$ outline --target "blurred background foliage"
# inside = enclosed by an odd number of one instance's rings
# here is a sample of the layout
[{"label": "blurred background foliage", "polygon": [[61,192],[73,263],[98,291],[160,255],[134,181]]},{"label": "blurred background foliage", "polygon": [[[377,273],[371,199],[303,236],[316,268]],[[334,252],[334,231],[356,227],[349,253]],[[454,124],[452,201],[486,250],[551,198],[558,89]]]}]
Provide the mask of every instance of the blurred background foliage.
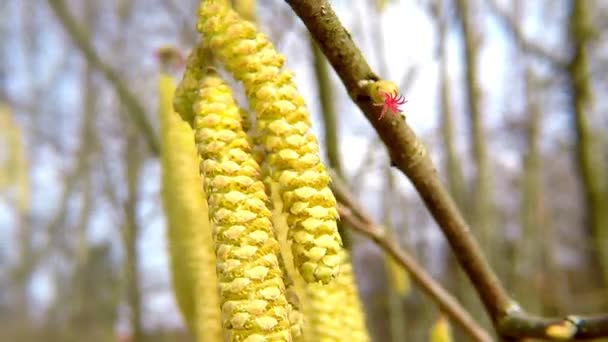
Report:
[{"label": "blurred background foliage", "polygon": [[[159,59],[159,48],[170,46],[184,57],[197,41],[195,26],[197,1],[155,0],[20,0],[0,0],[0,341],[139,341],[190,341],[176,310],[168,274],[165,221],[160,199],[156,86],[160,68],[168,68],[178,81],[183,65]],[[397,81],[409,102],[404,106],[406,118],[427,145],[442,177],[508,290],[530,311],[547,315],[608,311],[608,101],[603,95],[608,91],[608,1],[600,0],[349,0],[331,1],[355,41],[382,77]],[[285,57],[313,115],[313,127],[326,152],[326,161],[346,178],[361,203],[401,246],[410,252],[488,328],[489,323],[470,284],[457,265],[442,236],[406,178],[390,168],[386,153],[370,126],[348,98],[339,80],[315,48],[304,28],[282,0],[259,0],[252,15]],[[438,341],[448,328],[436,308],[373,243],[353,233],[350,239],[355,270],[371,333],[375,341]],[[467,340],[456,327],[452,328],[458,342]],[[241,104],[244,99],[240,85],[233,83]]]}]

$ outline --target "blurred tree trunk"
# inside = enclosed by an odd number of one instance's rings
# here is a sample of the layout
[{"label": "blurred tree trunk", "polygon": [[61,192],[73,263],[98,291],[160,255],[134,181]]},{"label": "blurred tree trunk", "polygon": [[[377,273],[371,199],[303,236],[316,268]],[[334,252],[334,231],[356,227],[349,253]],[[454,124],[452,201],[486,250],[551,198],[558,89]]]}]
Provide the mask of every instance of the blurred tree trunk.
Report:
[{"label": "blurred tree trunk", "polygon": [[[542,217],[542,193],[540,181],[539,141],[541,122],[541,113],[537,99],[539,95],[534,83],[532,71],[525,67],[525,85],[526,107],[525,113],[528,118],[526,128],[526,135],[527,147],[523,157],[523,173],[521,183],[522,198],[521,203],[521,241],[516,244],[516,254],[514,263],[515,271],[514,287],[517,298],[526,304],[526,308],[534,312],[539,312],[538,291],[538,276],[542,271],[540,262],[542,249],[549,246],[538,246],[541,235],[539,234],[545,223]],[[524,279],[531,279],[534,291],[530,289],[530,282],[520,281]]]},{"label": "blurred tree trunk", "polygon": [[[20,338],[27,338],[30,334],[31,323],[30,310],[30,303],[28,290],[31,278],[37,264],[35,258],[32,243],[32,230],[28,218],[30,210],[30,191],[29,166],[26,158],[26,154],[22,132],[18,126],[14,125],[11,127],[7,127],[8,145],[9,149],[13,150],[8,152],[12,157],[8,165],[12,172],[12,176],[9,176],[9,181],[16,182],[11,185],[15,188],[14,209],[17,224],[15,228],[15,233],[17,244],[17,263],[14,267],[11,273],[14,292],[15,296],[14,300],[16,321],[18,322],[18,330]],[[6,113],[9,117],[10,122],[10,114]]]},{"label": "blurred tree trunk", "polygon": [[471,15],[470,0],[457,0],[457,8],[461,30],[463,35],[466,82],[466,100],[468,108],[471,138],[471,145],[475,169],[474,188],[471,210],[471,220],[472,226],[476,231],[481,244],[490,258],[490,262],[496,261],[496,233],[497,233],[493,199],[491,188],[490,166],[486,148],[486,144],[481,107],[482,97],[478,79],[480,35],[475,23],[478,20]]},{"label": "blurred tree trunk", "polygon": [[126,174],[127,196],[124,206],[124,225],[122,231],[125,254],[124,259],[124,267],[127,302],[130,314],[129,318],[132,337],[131,341],[136,342],[140,342],[144,341],[144,336],[142,324],[142,318],[141,295],[139,279],[139,258],[137,250],[140,234],[140,228],[137,219],[138,188],[139,179],[142,163],[142,152],[139,148],[138,139],[134,131],[129,131],[128,136],[126,150]]},{"label": "blurred tree trunk", "polygon": [[[93,83],[93,69],[88,62],[84,70],[83,85],[83,107],[81,119],[79,157],[83,168],[81,188],[81,209],[75,227],[76,231],[75,235],[76,239],[73,254],[75,266],[73,287],[75,291],[72,302],[73,308],[72,326],[70,327],[74,340],[79,340],[77,338],[88,331],[92,322],[83,321],[91,303],[88,297],[90,293],[83,278],[89,258],[90,247],[88,240],[88,225],[93,205],[92,200],[92,192],[90,160],[96,149],[96,137],[94,128],[96,107],[95,87]],[[94,6],[88,1],[85,7],[85,18],[89,24],[94,20]]]},{"label": "blurred tree trunk", "polygon": [[[329,165],[338,175],[341,179],[345,179],[340,160],[339,143],[339,129],[334,104],[331,81],[329,77],[327,63],[323,54],[316,45],[312,38],[309,38],[311,52],[313,53],[314,68],[317,84],[317,90],[324,129],[325,150]],[[348,230],[343,222],[339,221],[338,228],[344,247],[350,250],[351,244]]]},{"label": "blurred tree trunk", "polygon": [[[456,172],[454,182],[456,200],[460,202],[460,208],[465,210],[464,215],[471,221],[471,226],[490,262],[499,273],[505,270],[503,263],[499,261],[503,251],[498,243],[498,233],[494,208],[494,200],[492,196],[489,159],[487,153],[481,106],[482,97],[478,79],[477,69],[479,65],[479,49],[481,42],[480,32],[475,24],[479,21],[471,13],[470,4],[475,1],[465,0],[455,0],[455,5],[463,43],[466,96],[470,129],[469,133],[471,138],[469,144],[472,150],[475,175],[473,182],[473,191],[465,194],[464,184],[459,187],[459,182],[465,182],[458,179],[458,170],[455,166],[447,172]],[[468,277],[459,271],[456,280],[458,293],[464,303],[474,316],[481,317],[484,324],[489,327],[489,322],[477,293],[473,290]],[[449,101],[449,93],[444,93],[441,101]],[[443,103],[444,105],[449,107],[449,103]],[[462,337],[457,331],[457,336]],[[469,202],[465,206],[464,202]]]},{"label": "blurred tree trunk", "polygon": [[440,104],[440,131],[444,150],[443,167],[446,176],[448,188],[457,205],[466,216],[468,211],[465,207],[466,201],[466,192],[464,186],[464,180],[461,165],[455,149],[454,140],[453,113],[452,108],[450,82],[448,67],[447,39],[448,19],[445,13],[448,1],[442,0],[436,1],[439,39],[438,43],[439,51],[439,72],[440,78],[439,82]]},{"label": "blurred tree trunk", "polygon": [[344,179],[340,158],[339,145],[339,129],[334,105],[331,82],[328,71],[327,63],[323,54],[319,49],[311,37],[310,42],[311,50],[313,54],[314,65],[314,69],[317,81],[318,95],[324,127],[324,135],[326,150],[326,154],[330,167],[335,170],[338,175]]},{"label": "blurred tree trunk", "polygon": [[605,287],[608,283],[608,207],[606,181],[602,152],[589,122],[588,113],[591,109],[593,99],[592,94],[587,46],[590,41],[593,29],[590,25],[591,19],[588,12],[588,1],[572,0],[570,4],[569,30],[572,47],[572,58],[568,66],[568,81],[571,94],[571,104],[574,116],[575,144],[577,164],[584,194],[586,221],[590,238],[594,241],[588,245],[589,254],[587,259],[590,265],[597,264],[601,265],[601,281]]},{"label": "blurred tree trunk", "polygon": [[[83,170],[80,213],[75,226],[75,247],[72,255],[75,265],[72,285],[75,292],[72,301],[72,315],[69,329],[74,340],[91,328],[84,319],[87,308],[91,304],[87,297],[89,294],[83,277],[88,259],[90,246],[87,239],[88,221],[92,207],[91,198],[91,186],[90,159],[94,151],[96,138],[94,128],[96,106],[95,87],[93,83],[93,69],[90,61],[85,61],[85,68],[82,80],[83,98],[78,158]],[[96,23],[95,12],[96,6],[91,2],[85,2],[83,9],[84,13],[83,17],[87,25],[83,26],[84,33],[90,37]]]},{"label": "blurred tree trunk", "polygon": [[[452,104],[448,63],[448,52],[447,47],[449,20],[447,8],[453,3],[447,0],[436,0],[433,4],[433,10],[436,20],[438,37],[439,67],[440,123],[440,134],[443,146],[443,168],[445,175],[448,189],[460,209],[466,217],[470,217],[470,210],[467,205],[467,194],[461,165],[455,148]],[[483,309],[471,288],[467,277],[462,270],[450,249],[446,254],[446,262],[448,271],[447,280],[451,289],[460,300],[469,308],[474,308],[474,313],[481,313]],[[458,329],[455,332],[458,339],[467,338]]]},{"label": "blurred tree trunk", "polygon": [[76,21],[70,13],[68,7],[63,0],[49,0],[48,2],[55,15],[63,27],[70,37],[75,46],[81,51],[84,57],[92,67],[101,72],[110,84],[112,84],[117,96],[128,110],[125,111],[137,126],[138,130],[145,138],[151,153],[158,154],[158,138],[147,116],[143,105],[139,100],[137,96],[123,80],[120,74],[109,65],[103,62],[92,44],[92,40]]},{"label": "blurred tree trunk", "polygon": [[[398,284],[401,280],[400,277],[407,277],[407,274],[401,274],[398,272],[404,272],[403,269],[390,266],[394,263],[390,255],[384,254],[386,275],[387,296],[389,311],[390,329],[392,341],[397,342],[402,341],[408,336],[404,322],[406,321],[403,298],[406,293],[398,288]],[[394,177],[391,166],[387,165],[384,172],[385,182],[385,190],[380,194],[383,213],[383,221],[385,233],[388,238],[396,241],[400,245],[399,239],[396,236],[391,216],[393,207],[396,201],[395,192],[396,191]],[[400,212],[406,208],[399,207]]]}]

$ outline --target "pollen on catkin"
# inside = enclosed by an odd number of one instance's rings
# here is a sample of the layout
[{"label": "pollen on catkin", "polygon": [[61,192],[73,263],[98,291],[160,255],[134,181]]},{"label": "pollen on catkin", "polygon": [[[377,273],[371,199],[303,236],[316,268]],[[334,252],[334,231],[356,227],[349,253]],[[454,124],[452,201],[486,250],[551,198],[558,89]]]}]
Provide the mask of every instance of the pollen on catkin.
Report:
[{"label": "pollen on catkin", "polygon": [[199,93],[194,105],[194,124],[197,147],[202,160],[201,168],[205,181],[205,188],[208,195],[210,217],[213,227],[223,322],[228,341],[291,341],[288,305],[278,260],[279,245],[273,233],[270,211],[267,206],[268,200],[260,175],[260,168],[253,158],[248,140],[242,128],[239,110],[234,102],[230,88],[216,75],[208,75],[201,80]]},{"label": "pollen on catkin", "polygon": [[250,106],[256,115],[256,128],[260,144],[264,147],[266,161],[273,179],[278,182],[289,226],[289,238],[296,267],[306,282],[329,283],[339,273],[341,242],[336,223],[338,217],[335,198],[328,186],[330,178],[320,160],[318,143],[310,130],[310,120],[302,97],[297,90],[291,72],[282,69],[283,57],[277,53],[265,35],[257,32],[253,24],[240,18],[234,11],[217,1],[201,1],[198,27],[205,43],[236,79],[242,81]]},{"label": "pollen on catkin", "polygon": [[175,88],[173,81],[168,75],[161,75],[159,82],[161,142],[162,197],[167,219],[167,235],[172,281],[178,305],[188,327],[195,334],[197,341],[222,342],[219,296],[217,292],[217,278],[215,270],[216,258],[214,253],[205,194],[203,190],[202,180],[198,171],[199,159],[194,141],[194,133],[188,124],[181,119],[172,109],[171,104]]}]

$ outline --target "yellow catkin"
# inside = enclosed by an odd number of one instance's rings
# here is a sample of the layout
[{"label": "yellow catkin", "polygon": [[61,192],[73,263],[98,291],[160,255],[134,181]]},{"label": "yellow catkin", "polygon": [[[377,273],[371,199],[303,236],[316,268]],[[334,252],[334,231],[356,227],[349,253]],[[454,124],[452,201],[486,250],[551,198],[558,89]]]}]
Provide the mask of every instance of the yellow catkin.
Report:
[{"label": "yellow catkin", "polygon": [[[14,202],[15,208],[22,216],[29,210],[30,200],[29,164],[26,156],[23,136],[22,131],[16,123],[12,120],[10,107],[0,102],[0,132],[3,132],[0,136],[0,192],[7,188],[12,188],[11,192],[14,196],[11,201]],[[4,149],[1,145],[5,145]]]},{"label": "yellow catkin", "polygon": [[202,79],[198,96],[194,105],[196,138],[199,154],[202,158],[201,171],[204,175],[211,220],[214,226],[214,236],[223,322],[227,341],[291,341],[288,304],[285,295],[285,289],[277,256],[279,249],[278,242],[274,236],[267,196],[261,179],[259,166],[252,157],[250,145],[242,128],[239,110],[234,102],[230,89],[218,76],[210,75]]},{"label": "yellow catkin", "polygon": [[341,341],[364,342],[369,341],[369,337],[366,327],[364,314],[358,295],[351,264],[347,251],[343,250],[341,254],[342,262],[340,274],[335,281],[327,285],[317,284],[307,284],[307,294],[310,301],[311,311],[308,318],[311,319],[311,324],[316,340],[322,342],[337,342]]},{"label": "yellow catkin", "polygon": [[286,215],[281,211],[282,204],[275,182],[271,182],[272,190],[273,214],[273,220],[279,242],[281,246],[281,252],[286,263],[286,272],[291,279],[291,289],[297,298],[294,306],[303,318],[300,324],[301,336],[298,341],[310,342],[327,341],[369,341],[364,315],[357,291],[352,272],[352,268],[347,252],[341,253],[342,263],[340,274],[336,280],[324,286],[318,283],[306,283],[291,265],[292,256],[286,240],[287,230]]},{"label": "yellow catkin", "polygon": [[286,286],[286,293],[287,299],[291,307],[290,319],[292,335],[294,341],[303,342],[315,341],[316,339],[311,336],[310,330],[305,327],[307,320],[304,316],[305,312],[303,308],[307,303],[305,296],[305,282],[297,272],[293,266],[293,258],[287,240],[287,233],[288,229],[286,220],[286,216],[282,210],[282,203],[278,189],[278,184],[270,179],[270,177],[266,177],[265,183],[267,192],[272,204],[272,219],[275,232],[280,247],[281,263],[283,274],[284,282]]},{"label": "yellow catkin", "polygon": [[376,9],[381,12],[384,10],[389,0],[377,0],[375,1],[376,7]]},{"label": "yellow catkin", "polygon": [[399,297],[404,297],[410,294],[411,290],[411,285],[408,273],[389,255],[385,255],[384,259],[385,263],[385,269],[388,274],[390,282],[392,288]]},{"label": "yellow catkin", "polygon": [[190,329],[196,336],[198,341],[218,342],[222,340],[219,296],[217,292],[217,279],[215,271],[215,256],[213,249],[210,225],[208,219],[208,210],[201,178],[198,171],[199,159],[194,141],[194,134],[190,126],[179,117],[170,107],[175,87],[173,81],[169,76],[161,75],[159,82],[161,137],[162,196],[168,222],[168,243],[173,285],[178,305]]},{"label": "yellow catkin", "polygon": [[454,339],[452,339],[451,329],[449,323],[445,317],[441,316],[435,321],[430,330],[430,342],[450,342]]},{"label": "yellow catkin", "polygon": [[329,283],[339,273],[341,242],[336,223],[338,216],[335,199],[328,186],[330,178],[320,160],[318,144],[310,129],[310,121],[303,99],[297,90],[290,71],[282,70],[283,57],[277,53],[265,35],[257,32],[253,24],[240,18],[236,12],[216,1],[208,0],[201,3],[198,29],[202,33],[204,41],[214,54],[237,79],[243,82],[250,106],[256,114],[256,129],[261,138],[259,142],[264,147],[266,160],[273,178],[279,183],[285,211],[288,215],[289,233],[295,265],[302,276],[308,282]]}]

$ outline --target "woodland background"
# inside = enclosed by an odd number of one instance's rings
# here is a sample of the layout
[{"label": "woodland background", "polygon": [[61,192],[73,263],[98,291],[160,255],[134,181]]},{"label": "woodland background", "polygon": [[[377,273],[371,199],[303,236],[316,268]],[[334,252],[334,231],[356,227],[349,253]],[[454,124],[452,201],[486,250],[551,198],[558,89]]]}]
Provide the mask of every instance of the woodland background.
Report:
[{"label": "woodland background", "polygon": [[[76,341],[86,336],[90,341],[189,341],[174,304],[169,280],[157,153],[152,147],[157,142],[158,128],[156,83],[161,67],[155,53],[162,46],[173,46],[185,56],[196,41],[195,20],[198,1],[154,0],[0,0],[0,341]],[[608,312],[608,150],[608,43],[608,0],[404,0],[400,1],[336,0],[331,4],[372,66],[384,78],[396,81],[409,102],[403,108],[408,122],[425,143],[439,171],[506,288],[528,311],[548,315]],[[457,265],[441,233],[407,179],[390,167],[386,151],[360,111],[353,105],[330,66],[314,48],[303,25],[282,0],[259,0],[256,20],[286,59],[313,115],[313,128],[326,152],[325,160],[343,176],[368,212],[378,221],[485,325],[490,325],[473,289]],[[359,289],[365,304],[368,328],[376,341],[424,341],[439,313],[436,306],[392,267],[381,250],[364,236],[352,235],[352,251]],[[587,12],[577,11],[576,3],[585,3]],[[467,340],[455,329],[456,341]]]}]

